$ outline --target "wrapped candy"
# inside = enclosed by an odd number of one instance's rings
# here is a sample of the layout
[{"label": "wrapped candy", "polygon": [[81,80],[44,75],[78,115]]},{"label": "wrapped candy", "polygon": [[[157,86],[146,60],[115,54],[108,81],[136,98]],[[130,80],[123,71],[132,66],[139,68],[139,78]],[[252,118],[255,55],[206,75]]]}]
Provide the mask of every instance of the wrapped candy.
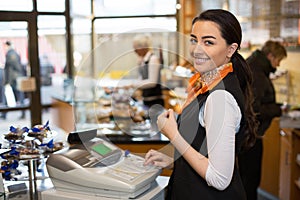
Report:
[{"label": "wrapped candy", "polygon": [[24,133],[28,132],[30,130],[26,127],[24,127],[21,129],[17,127],[17,128],[13,126],[10,126],[10,130],[9,128],[10,132],[9,133],[5,135],[5,139],[9,140],[10,141],[23,140],[24,138]]}]

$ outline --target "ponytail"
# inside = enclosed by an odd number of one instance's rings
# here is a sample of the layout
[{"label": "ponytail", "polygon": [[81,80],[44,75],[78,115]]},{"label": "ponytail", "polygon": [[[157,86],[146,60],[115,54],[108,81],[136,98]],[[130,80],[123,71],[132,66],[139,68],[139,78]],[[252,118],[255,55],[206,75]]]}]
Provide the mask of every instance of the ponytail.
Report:
[{"label": "ponytail", "polygon": [[249,66],[243,57],[237,52],[235,52],[232,57],[231,61],[233,64],[234,71],[237,76],[238,80],[239,80],[240,86],[243,92],[245,101],[245,113],[244,117],[245,125],[245,136],[246,136],[245,140],[243,144],[243,148],[245,149],[249,148],[254,145],[256,138],[256,133],[258,125],[255,114],[253,108],[254,98],[252,89],[251,85],[253,80],[252,75],[252,71],[251,71]]}]

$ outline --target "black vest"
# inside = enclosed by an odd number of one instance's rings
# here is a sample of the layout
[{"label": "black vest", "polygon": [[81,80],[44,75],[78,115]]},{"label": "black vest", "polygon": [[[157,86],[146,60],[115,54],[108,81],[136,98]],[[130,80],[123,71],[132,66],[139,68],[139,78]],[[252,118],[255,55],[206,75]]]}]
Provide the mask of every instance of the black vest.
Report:
[{"label": "black vest", "polygon": [[[192,199],[215,200],[221,199],[224,200],[242,200],[246,198],[242,182],[241,181],[238,170],[235,163],[234,173],[230,184],[224,191],[220,191],[211,186],[208,186],[206,181],[199,175],[177,151],[175,151],[174,158],[174,169],[168,185],[167,199],[186,199],[184,200]],[[207,157],[206,132],[204,127],[201,126],[199,122],[199,115],[200,109],[210,93],[215,90],[224,90],[224,89],[232,94],[236,100],[242,112],[242,119],[239,131],[236,135],[236,153],[238,153],[244,136],[244,101],[243,94],[239,86],[238,79],[234,73],[230,73],[212,90],[200,95],[186,107],[178,118],[178,128],[180,133],[187,142],[195,149]]]}]

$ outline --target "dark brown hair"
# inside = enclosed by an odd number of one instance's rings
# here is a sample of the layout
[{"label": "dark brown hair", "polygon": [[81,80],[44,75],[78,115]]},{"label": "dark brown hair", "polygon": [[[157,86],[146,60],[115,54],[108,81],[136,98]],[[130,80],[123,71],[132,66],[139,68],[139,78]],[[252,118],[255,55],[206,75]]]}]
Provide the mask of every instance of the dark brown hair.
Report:
[{"label": "dark brown hair", "polygon": [[287,57],[287,52],[285,48],[280,42],[276,41],[269,40],[267,41],[266,41],[261,50],[266,56],[270,53],[276,58],[280,59],[280,60]]}]

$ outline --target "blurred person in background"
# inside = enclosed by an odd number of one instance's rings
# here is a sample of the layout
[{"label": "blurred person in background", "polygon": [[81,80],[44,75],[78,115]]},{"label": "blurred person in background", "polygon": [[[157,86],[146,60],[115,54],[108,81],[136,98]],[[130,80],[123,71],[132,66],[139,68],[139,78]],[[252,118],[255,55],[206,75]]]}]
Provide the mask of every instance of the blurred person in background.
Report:
[{"label": "blurred person in background", "polygon": [[[7,41],[5,42],[6,52],[4,72],[4,81],[5,85],[8,84],[12,87],[15,96],[16,102],[17,100],[20,104],[24,104],[24,93],[18,90],[17,87],[17,77],[21,77],[26,75],[26,72],[23,66],[22,66],[19,54],[15,51],[11,42]],[[20,119],[24,119],[25,117],[25,112],[23,109]]]},{"label": "blurred person in background", "polygon": [[48,56],[44,54],[40,59],[40,73],[41,85],[44,86],[51,86],[52,84],[52,79],[51,74],[53,74],[55,72],[53,64],[50,62]]},{"label": "blurred person in background", "polygon": [[274,86],[270,78],[270,73],[274,73],[282,60],[288,56],[285,47],[280,42],[268,40],[263,46],[261,50],[254,51],[246,60],[252,70],[253,80],[253,84],[252,84],[254,96],[254,112],[258,114],[256,117],[259,124],[256,142],[254,146],[249,149],[243,151],[239,156],[239,168],[243,183],[244,184],[248,200],[257,200],[257,190],[260,184],[261,176],[261,170],[263,150],[263,146],[262,137],[270,125],[274,117],[278,117],[281,116],[281,105],[276,103]]},{"label": "blurred person in background", "polygon": [[161,50],[159,56],[155,55],[152,49],[152,42],[150,36],[146,34],[139,34],[134,37],[133,43],[133,47],[135,52],[139,57],[138,61],[138,65],[139,79],[134,85],[134,87],[142,91],[142,96],[143,102],[146,107],[147,113],[145,118],[150,118],[151,130],[158,132],[158,130],[156,120],[157,122],[157,117],[161,112],[164,108],[164,101],[162,93],[161,82],[161,71],[163,63],[162,54]]},{"label": "blurred person in background", "polygon": [[[3,66],[0,66],[0,105],[6,105],[6,101],[4,91],[4,70]],[[6,119],[6,112],[1,112],[0,114],[0,118],[5,119]]]},{"label": "blurred person in background", "polygon": [[151,106],[156,104],[164,106],[164,101],[162,95],[162,89],[160,83],[160,74],[162,66],[162,62],[160,58],[156,55],[154,53],[151,48],[152,46],[152,42],[150,36],[145,34],[140,34],[135,36],[133,42],[133,46],[135,53],[139,56],[138,63],[138,69],[140,77],[140,81],[135,84],[135,86],[142,90],[142,94],[144,105],[150,108]]}]

